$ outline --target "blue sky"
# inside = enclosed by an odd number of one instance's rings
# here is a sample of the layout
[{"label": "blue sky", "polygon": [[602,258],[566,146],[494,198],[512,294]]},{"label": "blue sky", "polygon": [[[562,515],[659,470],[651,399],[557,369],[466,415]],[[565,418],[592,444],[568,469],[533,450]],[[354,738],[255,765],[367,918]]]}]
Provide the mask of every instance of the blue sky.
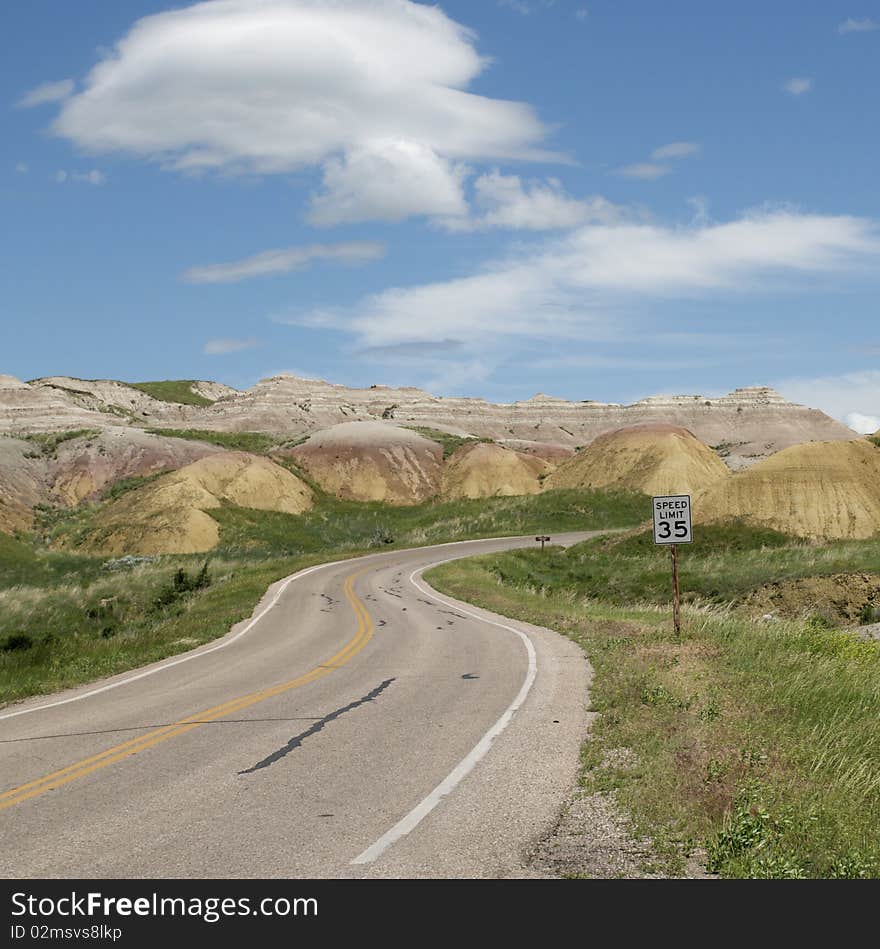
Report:
[{"label": "blue sky", "polygon": [[786,394],[869,428],[880,416],[880,259],[877,96],[880,77],[880,4],[815,2],[728,5],[734,13],[707,12],[706,3],[555,0],[450,0],[435,7],[401,0],[220,0],[188,6],[148,0],[30,0],[7,9],[1,75],[5,131],[1,141],[3,371],[25,378],[54,374],[139,380],[198,376],[242,387],[285,370],[359,386],[379,382],[508,401],[542,391],[570,398],[626,402],[655,392],[720,393],[739,385],[776,384]]}]

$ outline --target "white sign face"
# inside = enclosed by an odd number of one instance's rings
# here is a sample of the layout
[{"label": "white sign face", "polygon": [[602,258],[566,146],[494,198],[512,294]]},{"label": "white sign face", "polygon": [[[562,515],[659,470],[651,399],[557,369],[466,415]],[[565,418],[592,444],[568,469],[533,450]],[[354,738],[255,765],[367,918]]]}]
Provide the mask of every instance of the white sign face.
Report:
[{"label": "white sign face", "polygon": [[689,495],[657,497],[652,498],[654,543],[662,545],[667,544],[683,544],[692,542],[691,518],[691,500]]}]

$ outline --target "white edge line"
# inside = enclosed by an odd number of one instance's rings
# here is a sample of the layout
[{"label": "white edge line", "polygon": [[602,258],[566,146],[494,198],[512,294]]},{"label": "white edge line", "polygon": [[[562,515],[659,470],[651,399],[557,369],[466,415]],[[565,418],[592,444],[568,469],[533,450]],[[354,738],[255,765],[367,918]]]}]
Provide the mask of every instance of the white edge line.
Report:
[{"label": "white edge line", "polygon": [[[233,636],[205,649],[199,648],[173,660],[81,694],[41,705],[0,714],[0,721],[76,702],[137,681],[194,659],[202,657],[227,647],[248,633],[278,602],[281,596],[292,582],[320,569],[331,566],[352,563],[377,555],[368,554],[339,561],[330,561],[309,567],[282,580],[279,588],[269,604],[256,616],[251,619],[243,629]],[[416,548],[404,548],[389,552],[387,556],[454,545],[480,543],[511,539],[520,539],[519,537],[481,538],[448,542]],[[420,569],[426,569],[437,564],[430,564]]]},{"label": "white edge line", "polygon": [[489,751],[494,741],[508,726],[528,695],[537,676],[537,660],[533,643],[525,633],[511,626],[487,618],[466,609],[416,582],[415,576],[429,567],[435,567],[451,561],[445,560],[418,568],[412,572],[408,580],[421,592],[477,620],[509,631],[517,635],[524,644],[528,655],[528,669],[521,688],[511,704],[484,735],[473,749],[458,764],[449,775],[434,788],[421,802],[369,847],[351,861],[351,865],[362,865],[372,863],[396,842],[411,832],[447,795],[451,793]]}]

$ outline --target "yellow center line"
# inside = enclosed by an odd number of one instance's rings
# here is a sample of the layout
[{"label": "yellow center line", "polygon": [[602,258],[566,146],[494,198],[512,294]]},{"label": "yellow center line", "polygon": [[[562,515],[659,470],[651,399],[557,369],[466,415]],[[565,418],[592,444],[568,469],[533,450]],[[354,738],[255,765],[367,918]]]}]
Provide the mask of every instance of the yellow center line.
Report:
[{"label": "yellow center line", "polygon": [[102,752],[0,794],[0,811],[8,808],[87,775],[179,735],[321,678],[343,666],[362,650],[371,639],[374,627],[365,606],[353,591],[353,582],[370,568],[365,568],[348,576],[344,585],[344,592],[358,620],[358,628],[353,638],[323,663],[295,679],[236,698],[112,747]]}]

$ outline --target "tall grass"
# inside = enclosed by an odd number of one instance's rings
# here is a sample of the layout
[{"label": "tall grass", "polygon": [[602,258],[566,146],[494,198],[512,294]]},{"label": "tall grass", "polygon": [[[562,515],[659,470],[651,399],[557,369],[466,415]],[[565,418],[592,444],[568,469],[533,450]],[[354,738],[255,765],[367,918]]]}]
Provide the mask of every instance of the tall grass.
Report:
[{"label": "tall grass", "polygon": [[[540,583],[508,579],[521,567],[517,553],[455,562],[430,571],[425,578],[440,590],[505,614],[559,630],[583,646],[595,669],[591,707],[599,714],[582,754],[582,782],[588,789],[616,794],[632,815],[636,833],[650,835],[671,870],[682,870],[687,853],[700,854],[710,870],[726,877],[880,877],[880,728],[880,644],[860,641],[850,635],[793,621],[758,625],[721,607],[685,606],[682,638],[674,635],[667,609],[649,604],[614,605],[543,570]],[[631,749],[628,756],[609,754],[619,748]]]}]

